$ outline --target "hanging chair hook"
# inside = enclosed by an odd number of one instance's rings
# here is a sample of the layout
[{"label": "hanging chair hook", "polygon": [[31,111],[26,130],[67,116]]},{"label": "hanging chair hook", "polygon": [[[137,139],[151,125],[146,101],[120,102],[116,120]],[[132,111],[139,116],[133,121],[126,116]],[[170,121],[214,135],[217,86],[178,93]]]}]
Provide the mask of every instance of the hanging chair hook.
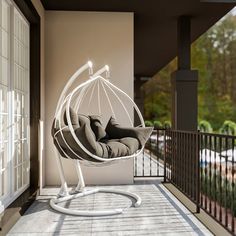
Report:
[{"label": "hanging chair hook", "polygon": [[110,76],[109,70],[109,66],[107,65],[106,65],[100,69],[91,76],[91,78],[94,78],[104,73],[105,71],[106,73],[106,77],[109,78]]},{"label": "hanging chair hook", "polygon": [[106,69],[106,78],[109,79],[110,77],[110,70],[108,65],[105,65]]},{"label": "hanging chair hook", "polygon": [[90,61],[88,61],[89,71],[89,75],[93,75],[93,63]]}]

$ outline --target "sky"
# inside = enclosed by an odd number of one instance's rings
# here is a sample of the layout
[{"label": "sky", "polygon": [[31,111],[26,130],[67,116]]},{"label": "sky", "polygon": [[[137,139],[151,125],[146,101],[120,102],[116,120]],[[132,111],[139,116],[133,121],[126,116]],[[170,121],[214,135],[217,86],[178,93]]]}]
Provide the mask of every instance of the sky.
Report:
[{"label": "sky", "polygon": [[234,7],[231,11],[233,15],[236,15],[236,7]]}]

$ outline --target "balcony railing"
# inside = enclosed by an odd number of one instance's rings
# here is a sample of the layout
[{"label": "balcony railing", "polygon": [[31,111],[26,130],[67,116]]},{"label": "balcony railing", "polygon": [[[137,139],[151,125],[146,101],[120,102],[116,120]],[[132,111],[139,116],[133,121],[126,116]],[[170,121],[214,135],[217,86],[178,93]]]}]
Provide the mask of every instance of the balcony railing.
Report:
[{"label": "balcony railing", "polygon": [[138,156],[135,158],[134,167],[134,177],[164,177],[164,151],[165,129],[155,129],[146,145],[142,155]]},{"label": "balcony railing", "polygon": [[236,189],[235,185],[236,179],[236,136],[222,135],[218,134],[169,130],[160,129],[154,131],[149,141],[143,154],[135,159],[135,177],[163,177],[165,181],[170,182],[178,188],[184,194],[196,204],[196,211],[198,212],[202,209],[217,221],[231,233],[235,235],[236,217]]}]

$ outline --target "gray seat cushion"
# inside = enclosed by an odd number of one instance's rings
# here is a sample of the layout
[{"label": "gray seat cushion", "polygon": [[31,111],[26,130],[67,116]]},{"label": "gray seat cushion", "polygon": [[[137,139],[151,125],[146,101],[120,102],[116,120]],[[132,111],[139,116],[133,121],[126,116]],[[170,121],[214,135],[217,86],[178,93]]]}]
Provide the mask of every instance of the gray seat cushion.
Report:
[{"label": "gray seat cushion", "polygon": [[[103,158],[113,158],[130,155],[134,154],[139,148],[139,141],[135,138],[130,137],[126,137],[121,139],[104,140],[104,142],[96,142],[94,135],[89,128],[85,125],[82,126],[76,129],[75,132],[76,135],[85,148],[93,154]],[[91,157],[85,152],[82,149],[76,142],[73,137],[68,127],[65,127],[62,132],[63,133],[64,139],[59,131],[54,142],[58,150],[63,157],[67,156],[63,153],[65,152],[70,158],[75,159],[80,159],[79,156],[88,161],[98,162],[97,160]],[[70,148],[67,147],[65,141],[66,141]],[[75,152],[78,156],[74,155]]]},{"label": "gray seat cushion", "polygon": [[116,139],[106,140],[105,142],[108,153],[108,158],[113,158],[125,156],[134,154],[139,148],[139,143],[137,139],[135,138],[130,137],[126,137],[121,139]]},{"label": "gray seat cushion", "polygon": [[105,130],[108,135],[110,139],[118,138],[120,139],[126,137],[132,137],[138,139],[140,145],[139,149],[140,148],[145,145],[145,144],[149,138],[153,130],[153,127],[123,127],[120,125],[118,123],[113,116],[112,118],[111,116],[110,120],[109,120]]},{"label": "gray seat cushion", "polygon": [[[149,136],[153,128],[125,128],[120,126],[115,122],[114,118],[111,118],[107,125],[106,129],[109,133],[109,138],[112,137],[112,139],[102,139],[98,141],[96,136],[93,131],[90,124],[90,119],[88,116],[80,115],[77,116],[73,113],[73,119],[71,118],[76,137],[79,139],[79,140],[88,151],[97,156],[104,158],[115,158],[134,154],[140,148],[142,143],[145,143]],[[86,153],[77,143],[71,133],[67,125],[65,125],[62,130],[63,138],[59,131],[54,139],[54,143],[61,155],[64,157],[68,156],[73,159],[83,159],[95,162],[99,162]],[[53,122],[52,133],[52,137],[60,129],[54,128],[54,124]],[[97,117],[94,116],[92,119],[99,123],[101,123],[97,121]],[[68,124],[65,115],[64,120],[65,124]],[[70,148],[66,145],[68,144]],[[78,155],[76,157],[75,153]]]}]

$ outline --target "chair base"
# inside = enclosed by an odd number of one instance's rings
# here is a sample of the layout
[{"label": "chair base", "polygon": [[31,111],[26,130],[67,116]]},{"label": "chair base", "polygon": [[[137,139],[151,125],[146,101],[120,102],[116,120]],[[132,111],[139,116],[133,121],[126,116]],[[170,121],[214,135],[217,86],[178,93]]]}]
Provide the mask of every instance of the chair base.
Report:
[{"label": "chair base", "polygon": [[82,192],[66,195],[68,196],[54,198],[50,200],[50,206],[55,210],[64,214],[66,214],[78,216],[104,216],[115,215],[120,214],[124,212],[124,209],[120,208],[113,209],[109,210],[100,210],[96,211],[84,210],[75,210],[62,207],[56,204],[63,202],[82,197],[100,192],[107,193],[111,193],[118,194],[130,197],[134,199],[135,200],[134,207],[139,207],[141,204],[141,198],[136,194],[126,191],[115,189],[100,188],[96,188],[96,189],[89,190],[85,190]]}]

